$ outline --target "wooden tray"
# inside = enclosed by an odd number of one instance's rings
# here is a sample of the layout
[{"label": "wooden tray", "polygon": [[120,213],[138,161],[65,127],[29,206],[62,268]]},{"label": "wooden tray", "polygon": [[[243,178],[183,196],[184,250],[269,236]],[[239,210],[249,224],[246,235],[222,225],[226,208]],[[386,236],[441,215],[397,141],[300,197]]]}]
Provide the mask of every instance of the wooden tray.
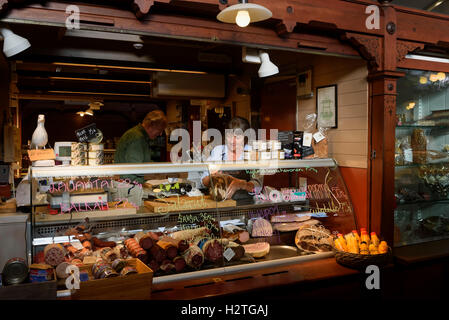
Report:
[{"label": "wooden tray", "polygon": [[[207,196],[191,197],[186,196],[172,197],[161,199],[158,201],[150,200],[152,201],[144,201],[144,205],[150,212],[159,213],[177,212],[184,211],[196,210],[211,209],[229,207],[236,207],[236,200],[227,200],[218,202],[212,199],[210,195]],[[164,200],[168,203],[163,203]]]},{"label": "wooden tray", "polygon": [[0,287],[0,300],[56,300],[57,296],[57,287],[56,274],[53,269],[53,280],[44,282],[30,283],[25,283],[21,284],[4,286]]},{"label": "wooden tray", "polygon": [[0,203],[0,214],[5,213],[13,213],[17,212],[16,204],[16,200],[14,198],[13,200],[8,202],[4,202]]},{"label": "wooden tray", "polygon": [[92,264],[79,266],[80,271],[87,271],[91,280],[80,283],[80,289],[75,292],[72,296],[72,299],[77,300],[149,300],[151,296],[153,273],[151,269],[138,259],[134,258],[127,260],[129,266],[133,266],[137,269],[138,273],[129,275],[103,279],[93,279],[92,272]]}]

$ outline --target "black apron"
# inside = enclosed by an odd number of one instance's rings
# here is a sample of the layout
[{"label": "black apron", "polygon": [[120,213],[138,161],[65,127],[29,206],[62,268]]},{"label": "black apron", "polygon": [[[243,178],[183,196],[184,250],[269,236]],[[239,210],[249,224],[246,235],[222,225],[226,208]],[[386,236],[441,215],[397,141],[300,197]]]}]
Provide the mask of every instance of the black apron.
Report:
[{"label": "black apron", "polygon": [[[253,203],[253,197],[245,190],[241,190],[241,189],[236,191],[232,197],[232,201],[233,200],[237,201],[237,205],[244,204],[249,204]],[[236,170],[234,171],[226,171],[226,175],[227,174],[237,179],[243,180],[247,182],[251,180],[251,174],[247,173],[246,170]],[[222,160],[224,161],[228,161],[225,159],[226,155],[225,152],[222,152]]]}]

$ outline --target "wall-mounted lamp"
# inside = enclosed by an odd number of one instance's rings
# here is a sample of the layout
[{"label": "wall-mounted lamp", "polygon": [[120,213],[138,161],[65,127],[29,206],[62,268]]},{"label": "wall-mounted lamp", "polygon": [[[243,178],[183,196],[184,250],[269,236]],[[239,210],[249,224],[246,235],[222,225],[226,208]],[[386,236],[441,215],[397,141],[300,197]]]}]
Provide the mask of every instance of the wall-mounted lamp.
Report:
[{"label": "wall-mounted lamp", "polygon": [[27,39],[17,35],[10,30],[5,28],[0,28],[0,32],[3,38],[3,51],[6,57],[10,57],[15,55],[27,49],[32,46],[31,45],[30,43]]},{"label": "wall-mounted lamp", "polygon": [[261,64],[258,73],[259,77],[267,77],[279,73],[279,68],[274,64],[270,60],[268,53],[254,49],[249,49],[243,46],[242,53],[242,61],[246,63]]},{"label": "wall-mounted lamp", "polygon": [[217,15],[217,19],[222,22],[229,23],[236,23],[240,27],[244,27],[248,26],[252,22],[257,22],[261,21],[266,20],[272,17],[272,12],[268,9],[260,5],[248,3],[247,0],[241,0],[242,3],[230,6],[223,10]]}]

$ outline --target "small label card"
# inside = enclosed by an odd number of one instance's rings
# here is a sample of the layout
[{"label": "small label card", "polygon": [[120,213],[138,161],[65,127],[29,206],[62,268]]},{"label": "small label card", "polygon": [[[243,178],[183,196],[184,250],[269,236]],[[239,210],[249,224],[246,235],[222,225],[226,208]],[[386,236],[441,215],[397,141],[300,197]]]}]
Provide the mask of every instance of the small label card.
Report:
[{"label": "small label card", "polygon": [[322,133],[318,131],[318,133],[317,131],[314,135],[313,133],[313,138],[314,138],[316,143],[318,143],[322,140],[326,138],[325,137]]},{"label": "small label card", "polygon": [[31,150],[27,150],[28,155],[30,159],[30,161],[47,160],[53,160],[55,159],[55,155],[54,150],[50,148],[51,149],[41,149]]},{"label": "small label card", "polygon": [[303,140],[303,146],[310,147],[311,147],[312,141],[313,136],[312,133],[304,133]]},{"label": "small label card", "polygon": [[228,248],[223,254],[223,256],[228,260],[226,261],[230,261],[233,258],[235,254],[233,250],[230,248]]}]

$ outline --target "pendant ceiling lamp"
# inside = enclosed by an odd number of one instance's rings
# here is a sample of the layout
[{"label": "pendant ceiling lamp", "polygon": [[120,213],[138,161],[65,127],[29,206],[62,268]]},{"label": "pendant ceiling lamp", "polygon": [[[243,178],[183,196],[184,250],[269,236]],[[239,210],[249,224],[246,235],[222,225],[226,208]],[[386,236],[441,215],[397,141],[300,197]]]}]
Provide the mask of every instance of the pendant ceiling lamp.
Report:
[{"label": "pendant ceiling lamp", "polygon": [[236,23],[240,27],[244,27],[248,26],[252,22],[256,22],[266,20],[272,17],[272,12],[266,8],[260,5],[249,3],[245,0],[242,0],[240,4],[233,5],[223,10],[217,15],[217,19],[222,22],[229,23]]}]

